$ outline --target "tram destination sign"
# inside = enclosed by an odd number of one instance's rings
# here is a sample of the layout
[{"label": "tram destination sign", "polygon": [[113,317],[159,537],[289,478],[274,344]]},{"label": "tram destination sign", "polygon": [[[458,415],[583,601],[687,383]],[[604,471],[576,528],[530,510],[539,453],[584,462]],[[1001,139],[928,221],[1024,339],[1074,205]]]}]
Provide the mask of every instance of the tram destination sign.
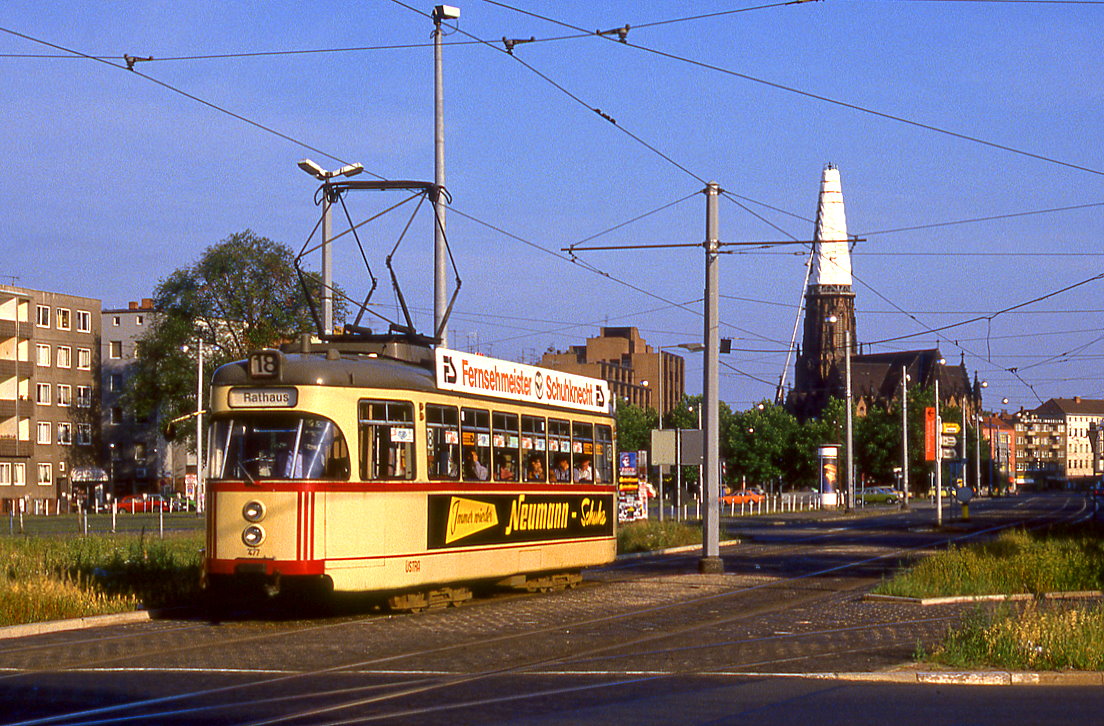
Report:
[{"label": "tram destination sign", "polygon": [[608,382],[603,380],[442,348],[436,348],[436,384],[440,389],[568,408],[599,413],[609,413],[610,398]]}]

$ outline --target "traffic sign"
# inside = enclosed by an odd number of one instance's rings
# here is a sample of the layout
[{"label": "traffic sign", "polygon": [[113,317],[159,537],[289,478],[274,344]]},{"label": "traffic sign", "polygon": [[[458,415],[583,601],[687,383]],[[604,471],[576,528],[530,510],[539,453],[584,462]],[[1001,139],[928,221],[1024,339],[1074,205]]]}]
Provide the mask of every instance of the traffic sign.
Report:
[{"label": "traffic sign", "polygon": [[956,448],[952,447],[943,447],[941,450],[941,458],[944,460],[949,460],[954,459],[958,456],[958,452]]},{"label": "traffic sign", "polygon": [[942,435],[940,438],[941,445],[944,447],[954,447],[957,445],[958,441],[957,437],[950,435]]},{"label": "traffic sign", "polygon": [[942,434],[951,434],[956,435],[961,432],[961,424],[954,422],[942,422]]}]

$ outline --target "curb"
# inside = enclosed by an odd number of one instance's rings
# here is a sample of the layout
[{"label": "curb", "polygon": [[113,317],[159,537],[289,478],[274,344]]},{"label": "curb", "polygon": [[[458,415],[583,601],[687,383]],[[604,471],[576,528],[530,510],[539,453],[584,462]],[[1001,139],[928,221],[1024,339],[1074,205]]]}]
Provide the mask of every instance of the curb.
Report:
[{"label": "curb", "polygon": [[[905,603],[926,606],[946,604],[956,604],[997,601],[1023,601],[1036,599],[1035,595],[1028,593],[962,596],[949,596],[925,598],[917,598],[867,593],[862,598],[867,601]],[[1044,593],[1038,596],[1039,599],[1055,600],[1064,599],[1084,599],[1104,597],[1104,591],[1071,591],[1067,592]]]},{"label": "curb", "polygon": [[141,610],[137,611],[44,622],[31,623],[0,628],[0,640],[18,638],[49,633],[76,630],[115,625],[151,621],[151,611]]},{"label": "curb", "polygon": [[[672,554],[678,554],[701,550],[702,544],[693,544],[657,550],[622,554],[616,556],[615,561],[638,559],[652,556]],[[724,547],[733,546],[741,544],[744,540],[738,539],[720,541],[718,547]]]},{"label": "curb", "polygon": [[943,671],[893,671],[884,673],[872,672],[808,673],[803,676],[808,678],[860,682],[913,683],[931,685],[1007,686],[1104,686],[1104,673],[1083,671],[1063,672],[965,671],[961,672]]}]

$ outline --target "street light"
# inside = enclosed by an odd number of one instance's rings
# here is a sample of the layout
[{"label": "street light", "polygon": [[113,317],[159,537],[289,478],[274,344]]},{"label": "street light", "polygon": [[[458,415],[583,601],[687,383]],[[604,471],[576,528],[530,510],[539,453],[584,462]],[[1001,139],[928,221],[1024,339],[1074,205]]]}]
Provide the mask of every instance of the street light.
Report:
[{"label": "street light", "polygon": [[331,204],[335,199],[332,194],[329,181],[336,176],[352,177],[364,171],[361,163],[348,164],[336,170],[328,171],[310,159],[303,159],[298,162],[299,168],[323,182],[322,215],[322,234],[323,334],[333,334],[333,270],[331,246]]}]

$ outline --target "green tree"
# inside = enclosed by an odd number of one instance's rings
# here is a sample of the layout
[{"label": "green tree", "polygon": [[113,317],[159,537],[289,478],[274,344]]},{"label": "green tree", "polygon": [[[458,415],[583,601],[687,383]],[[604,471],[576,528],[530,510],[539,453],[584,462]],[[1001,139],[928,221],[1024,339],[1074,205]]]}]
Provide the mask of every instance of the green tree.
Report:
[{"label": "green tree", "polygon": [[894,469],[900,467],[901,432],[900,417],[878,406],[873,406],[866,415],[854,419],[856,475],[858,484],[862,476],[873,479],[872,483],[883,484],[893,484],[895,480]]},{"label": "green tree", "polygon": [[618,448],[622,451],[633,451],[651,448],[651,430],[658,426],[658,414],[654,409],[642,407],[630,403],[623,399],[618,399],[615,412],[618,435]]},{"label": "green tree", "polygon": [[[277,345],[315,328],[307,298],[294,267],[294,256],[290,248],[245,229],[208,248],[193,265],[176,270],[160,282],[154,293],[155,322],[137,342],[137,358],[123,401],[135,419],[169,421],[195,410],[197,340],[203,342],[205,356],[204,375],[206,382],[218,365],[245,357],[250,351]],[[315,301],[321,298],[321,281],[317,274],[303,275]],[[343,319],[344,309],[335,294],[335,319]]]}]

